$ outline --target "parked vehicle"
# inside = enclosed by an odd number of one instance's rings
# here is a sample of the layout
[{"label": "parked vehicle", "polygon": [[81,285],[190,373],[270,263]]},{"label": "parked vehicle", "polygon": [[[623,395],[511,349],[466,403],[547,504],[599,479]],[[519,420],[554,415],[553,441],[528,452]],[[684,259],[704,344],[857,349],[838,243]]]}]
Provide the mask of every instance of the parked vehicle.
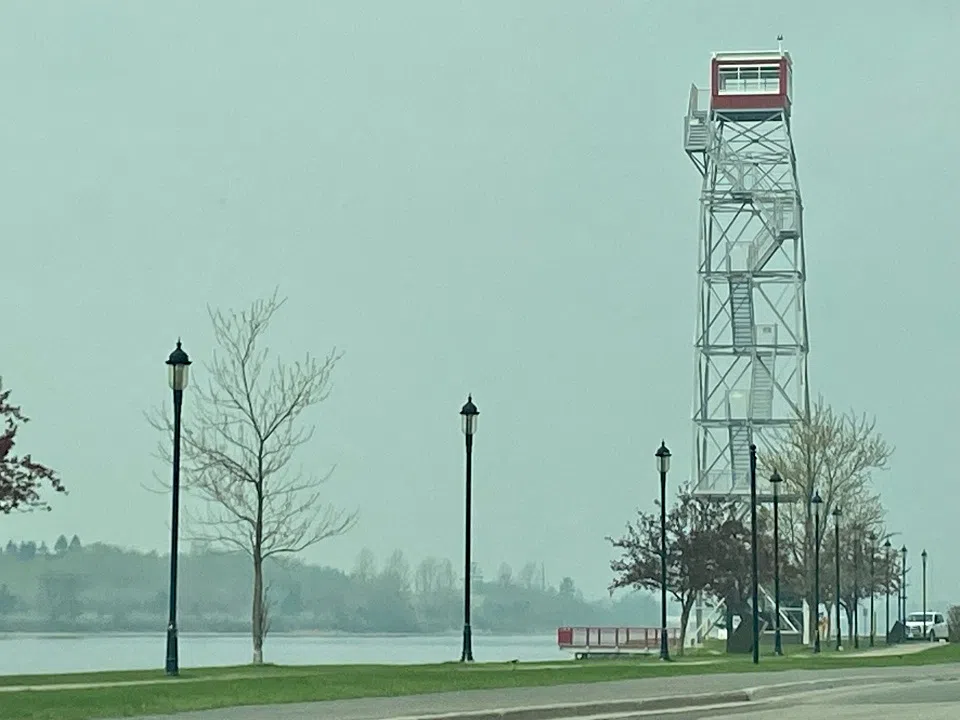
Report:
[{"label": "parked vehicle", "polygon": [[908,614],[905,626],[905,633],[906,639],[913,640],[925,639],[931,641],[946,640],[948,636],[948,626],[944,614],[937,612],[917,612]]}]

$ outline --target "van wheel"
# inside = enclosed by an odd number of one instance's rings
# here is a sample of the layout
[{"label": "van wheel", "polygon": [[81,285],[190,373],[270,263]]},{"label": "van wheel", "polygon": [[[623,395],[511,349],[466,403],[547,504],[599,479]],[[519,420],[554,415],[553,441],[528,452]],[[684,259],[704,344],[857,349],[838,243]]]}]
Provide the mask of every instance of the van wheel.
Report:
[{"label": "van wheel", "polygon": [[929,635],[929,638],[930,642],[937,642],[937,638],[935,632],[936,631],[931,631]]}]

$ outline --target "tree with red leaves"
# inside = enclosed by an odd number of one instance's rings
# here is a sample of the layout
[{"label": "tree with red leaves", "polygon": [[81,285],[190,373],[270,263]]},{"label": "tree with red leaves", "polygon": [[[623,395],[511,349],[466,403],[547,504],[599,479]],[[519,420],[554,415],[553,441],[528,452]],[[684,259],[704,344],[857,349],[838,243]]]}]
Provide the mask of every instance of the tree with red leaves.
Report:
[{"label": "tree with red leaves", "polygon": [[[667,541],[667,573],[668,593],[681,605],[680,634],[676,651],[679,656],[683,653],[689,617],[698,593],[711,591],[742,565],[743,546],[736,539],[743,536],[743,526],[737,519],[737,507],[731,503],[704,500],[687,491],[681,491],[676,504],[668,509],[666,521]],[[609,563],[615,577],[609,588],[611,593],[620,588],[659,590],[661,585],[659,500],[655,502],[656,512],[639,512],[635,521],[627,524],[626,533],[620,538],[607,537],[613,548],[621,551],[621,557]]]},{"label": "tree with red leaves", "polygon": [[49,505],[39,497],[42,485],[48,485],[56,492],[65,493],[66,489],[54,470],[33,461],[30,455],[18,456],[13,454],[17,432],[20,424],[28,422],[28,418],[22,413],[21,408],[9,403],[10,390],[4,390],[0,378],[0,514],[9,514],[14,511],[49,510]]}]

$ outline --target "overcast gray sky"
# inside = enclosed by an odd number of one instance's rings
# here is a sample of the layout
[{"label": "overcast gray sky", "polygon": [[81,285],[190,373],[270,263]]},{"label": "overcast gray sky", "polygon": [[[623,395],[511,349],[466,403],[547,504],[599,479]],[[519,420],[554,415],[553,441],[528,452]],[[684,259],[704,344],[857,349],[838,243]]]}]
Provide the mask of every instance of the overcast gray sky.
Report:
[{"label": "overcast gray sky", "polygon": [[953,554],[958,501],[955,475],[957,325],[960,159],[956,2],[805,2],[581,1],[184,2],[6,0],[0,7],[0,163],[4,380],[34,421],[23,430],[21,448],[59,469],[71,491],[49,514],[1,518],[0,538],[55,540],[57,533],[160,550],[168,544],[169,500],[140,487],[160,466],[150,455],[157,439],[141,413],[169,396],[163,363],[178,335],[198,362],[213,350],[205,306],[240,307],[278,286],[289,297],[269,340],[286,357],[339,345],[346,352],[305,464],[339,464],[329,499],[362,510],[356,531],[308,552],[307,559],[348,568],[363,545],[383,557],[399,546],[415,561],[427,554],[460,557],[463,448],[457,411],[470,391],[482,412],[476,444],[475,553],[484,570],[541,559],[552,582],[569,573],[590,596],[604,593],[611,554],[602,536],[619,531],[636,506],[650,507],[657,487],[652,454],[663,436],[674,451],[673,485],[689,476],[699,177],[681,150],[681,130],[690,82],[706,85],[711,50],[774,49],[780,32],[795,61],[794,131],[805,207],[812,387],[836,406],[875,413],[897,451],[889,471],[876,479],[889,507],[889,523],[912,549],[930,551],[932,595],[949,598],[960,577]]}]

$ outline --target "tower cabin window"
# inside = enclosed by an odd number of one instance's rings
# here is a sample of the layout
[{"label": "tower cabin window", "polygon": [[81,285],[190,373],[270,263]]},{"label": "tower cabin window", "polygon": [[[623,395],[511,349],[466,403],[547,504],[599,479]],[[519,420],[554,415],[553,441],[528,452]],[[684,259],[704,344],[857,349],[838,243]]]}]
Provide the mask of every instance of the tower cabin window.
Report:
[{"label": "tower cabin window", "polygon": [[778,65],[756,65],[734,66],[725,65],[718,68],[719,82],[718,94],[780,94],[780,69]]}]

